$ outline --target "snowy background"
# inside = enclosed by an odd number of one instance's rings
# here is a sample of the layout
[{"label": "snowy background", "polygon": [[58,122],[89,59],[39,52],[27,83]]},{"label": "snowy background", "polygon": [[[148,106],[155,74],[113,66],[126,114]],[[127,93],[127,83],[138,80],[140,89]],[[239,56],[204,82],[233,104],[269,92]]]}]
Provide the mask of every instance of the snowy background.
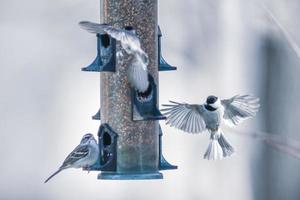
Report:
[{"label": "snowy background", "polygon": [[[116,200],[162,199],[187,200],[203,199],[216,200],[300,200],[300,160],[295,159],[243,134],[236,134],[236,132],[261,131],[288,136],[300,140],[299,127],[300,109],[298,105],[300,97],[300,60],[283,33],[261,6],[262,1],[248,0],[233,0],[229,1],[213,0],[189,0],[181,1],[159,0],[159,23],[163,34],[162,43],[162,53],[169,63],[178,66],[177,72],[162,72],[160,76],[160,102],[165,103],[169,100],[185,101],[192,103],[203,103],[208,95],[213,94],[226,98],[239,94],[253,94],[261,98],[261,109],[256,118],[247,121],[235,129],[226,129],[227,136],[238,151],[234,156],[222,161],[211,162],[201,159],[208,143],[208,134],[190,135],[161,124],[164,132],[163,142],[163,152],[168,161],[179,166],[178,170],[164,172],[164,180],[140,181],[98,181],[96,172],[87,173],[80,170],[66,170],[47,184],[42,183],[61,163],[65,157],[79,141],[82,135],[87,132],[97,133],[99,122],[89,118],[99,109],[99,73],[84,73],[79,70],[94,59],[96,47],[95,37],[80,29],[77,24],[81,20],[99,21],[99,0],[65,0],[0,0],[0,92],[0,154],[1,158],[0,171],[0,199],[45,200],[87,199]],[[272,11],[296,43],[300,44],[300,0],[277,1],[265,0],[264,5]]]}]

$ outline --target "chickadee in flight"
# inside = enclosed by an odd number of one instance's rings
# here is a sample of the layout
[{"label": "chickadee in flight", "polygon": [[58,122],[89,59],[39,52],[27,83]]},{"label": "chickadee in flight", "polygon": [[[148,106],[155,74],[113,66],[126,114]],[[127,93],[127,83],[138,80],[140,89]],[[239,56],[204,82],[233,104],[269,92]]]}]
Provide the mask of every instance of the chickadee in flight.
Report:
[{"label": "chickadee in flight", "polygon": [[149,84],[147,66],[149,63],[148,55],[142,50],[140,41],[136,34],[135,30],[131,29],[131,30],[115,28],[106,24],[99,24],[87,21],[83,21],[79,23],[80,27],[86,30],[91,33],[101,34],[105,33],[109,35],[116,40],[121,42],[122,47],[128,54],[133,55],[131,62],[127,71],[128,76],[130,84],[137,90],[140,92],[145,92],[148,88]]},{"label": "chickadee in flight", "polygon": [[204,153],[204,158],[210,160],[217,160],[229,156],[234,153],[234,149],[226,139],[225,140],[224,134],[220,127],[224,121],[225,125],[234,126],[244,120],[255,116],[259,107],[259,99],[249,95],[237,95],[229,99],[220,100],[217,96],[211,96],[207,97],[206,103],[201,105],[197,104],[178,103],[171,101],[172,105],[162,105],[168,107],[162,110],[167,117],[167,124],[189,133],[199,133],[208,130],[210,134],[210,142],[205,154]]},{"label": "chickadee in flight", "polygon": [[92,134],[88,133],[82,137],[80,144],[67,156],[67,157],[64,161],[61,167],[47,179],[46,179],[45,183],[49,181],[50,179],[63,170],[69,168],[83,168],[87,169],[93,165],[94,164],[95,164],[99,156],[99,148],[95,139]]}]

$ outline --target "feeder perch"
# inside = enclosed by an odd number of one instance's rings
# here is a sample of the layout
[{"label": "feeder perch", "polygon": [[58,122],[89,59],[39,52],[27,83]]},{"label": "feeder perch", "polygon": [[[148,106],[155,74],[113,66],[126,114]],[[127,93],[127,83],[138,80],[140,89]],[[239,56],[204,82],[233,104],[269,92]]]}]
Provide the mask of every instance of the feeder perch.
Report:
[{"label": "feeder perch", "polygon": [[158,59],[159,65],[159,71],[169,71],[176,70],[177,68],[168,64],[163,57],[161,53],[161,39],[162,35],[160,27],[158,25],[158,34],[157,32],[158,38],[158,57],[159,61]]},{"label": "feeder perch", "polygon": [[93,62],[88,66],[84,68],[82,68],[82,71],[93,72],[101,72],[105,71],[109,72],[113,72],[115,71],[116,55],[116,40],[110,37],[109,35],[105,34],[97,34],[97,56]]},{"label": "feeder perch", "polygon": [[101,120],[101,109],[99,109],[97,113],[93,116],[92,117],[93,120]]},{"label": "feeder perch", "polygon": [[177,169],[178,167],[169,163],[164,157],[162,153],[162,138],[163,134],[160,124],[159,126],[159,169],[162,170],[168,170]]},{"label": "feeder perch", "polygon": [[134,121],[145,120],[159,120],[166,119],[166,117],[162,115],[158,108],[157,107],[157,97],[158,99],[157,92],[157,87],[155,83],[154,84],[154,79],[149,74],[148,78],[149,82],[149,86],[147,90],[145,92],[141,93],[137,91],[136,91],[133,87],[131,92],[132,94],[132,110],[133,110],[132,114],[132,118]]},{"label": "feeder perch", "polygon": [[90,168],[85,170],[96,171],[115,171],[116,169],[116,151],[117,139],[118,135],[110,128],[108,124],[102,124],[99,129],[98,134],[98,142],[100,153],[98,161],[91,167]]},{"label": "feeder perch", "polygon": [[116,171],[116,151],[117,139],[118,135],[110,128],[108,124],[102,124],[99,129],[98,134],[99,141],[100,159],[99,157],[100,163],[100,170],[103,171]]}]

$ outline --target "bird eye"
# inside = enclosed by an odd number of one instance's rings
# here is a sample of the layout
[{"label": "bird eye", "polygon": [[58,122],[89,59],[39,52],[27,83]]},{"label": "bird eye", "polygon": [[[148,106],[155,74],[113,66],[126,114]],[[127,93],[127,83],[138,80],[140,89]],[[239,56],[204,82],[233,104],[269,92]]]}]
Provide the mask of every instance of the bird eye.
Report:
[{"label": "bird eye", "polygon": [[126,25],[125,30],[129,31],[133,30],[133,27],[131,26],[127,26]]},{"label": "bird eye", "polygon": [[216,96],[210,95],[212,96],[208,96],[207,99],[207,104],[212,104],[216,102],[218,98]]},{"label": "bird eye", "polygon": [[89,133],[89,134],[84,135],[82,139],[81,138],[81,143],[85,143],[89,141],[93,136],[93,135]]}]

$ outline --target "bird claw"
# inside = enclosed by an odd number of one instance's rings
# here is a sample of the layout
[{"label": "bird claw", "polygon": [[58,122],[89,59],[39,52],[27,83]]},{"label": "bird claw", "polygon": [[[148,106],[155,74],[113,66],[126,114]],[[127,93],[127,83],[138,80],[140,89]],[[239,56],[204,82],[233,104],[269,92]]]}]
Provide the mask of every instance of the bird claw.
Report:
[{"label": "bird claw", "polygon": [[88,174],[91,170],[91,167],[83,167],[83,170],[88,171]]},{"label": "bird claw", "polygon": [[117,51],[116,55],[118,59],[120,59],[124,57],[124,55],[122,51]]}]

